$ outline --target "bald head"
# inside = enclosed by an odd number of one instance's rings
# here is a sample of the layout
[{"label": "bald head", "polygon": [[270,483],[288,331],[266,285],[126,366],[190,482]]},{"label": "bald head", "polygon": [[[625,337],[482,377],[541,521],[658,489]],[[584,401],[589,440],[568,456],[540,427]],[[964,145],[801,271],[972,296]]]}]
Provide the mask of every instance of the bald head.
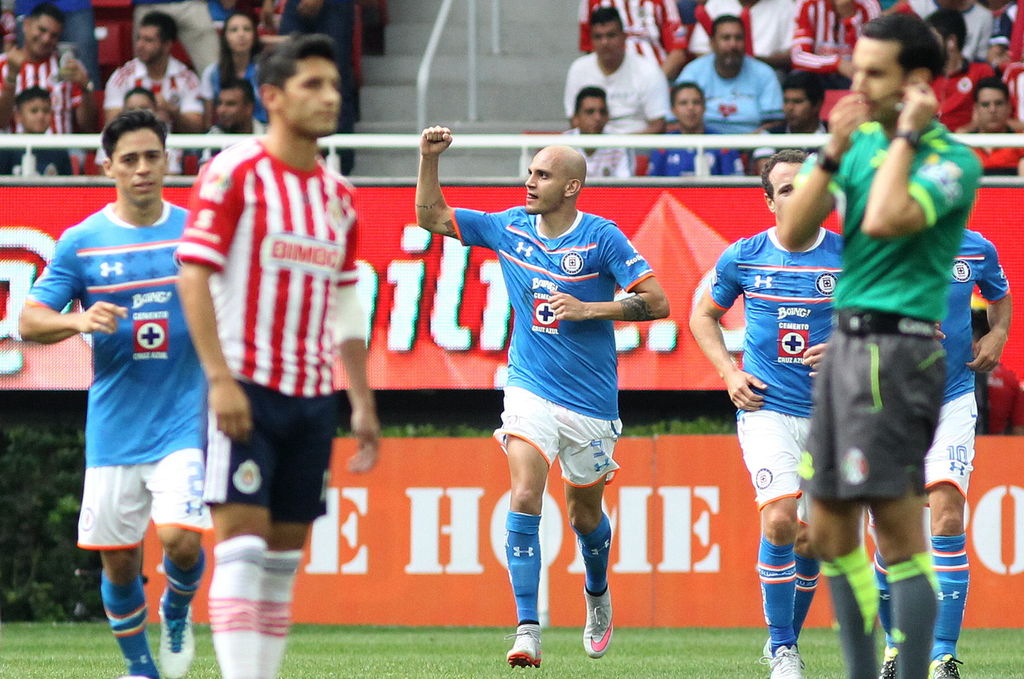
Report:
[{"label": "bald head", "polygon": [[542,148],[534,158],[534,165],[540,167],[546,167],[554,174],[567,180],[576,179],[583,183],[586,177],[586,162],[584,156],[577,150],[571,147],[562,145],[556,145]]}]

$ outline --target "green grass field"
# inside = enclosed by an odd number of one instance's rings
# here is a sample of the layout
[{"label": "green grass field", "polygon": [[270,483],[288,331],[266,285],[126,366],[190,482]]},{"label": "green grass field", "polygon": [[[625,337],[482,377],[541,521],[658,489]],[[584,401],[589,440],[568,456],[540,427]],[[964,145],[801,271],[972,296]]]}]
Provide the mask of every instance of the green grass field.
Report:
[{"label": "green grass field", "polygon": [[[543,665],[539,670],[508,668],[503,658],[510,643],[503,638],[509,630],[490,628],[419,628],[306,626],[294,628],[280,679],[400,678],[405,679],[480,679],[539,676],[588,679],[767,679],[767,668],[757,662],[765,635],[760,629],[619,629],[608,655],[596,662],[583,655],[579,629],[560,628],[544,630]],[[124,672],[114,640],[104,624],[5,624],[0,630],[0,677],[14,679],[113,679]],[[965,630],[960,645],[964,679],[1024,679],[1024,633],[1019,630]],[[836,634],[830,630],[812,629],[805,632],[800,642],[808,679],[843,679]],[[192,679],[217,679],[220,675],[216,668],[208,627],[199,627],[197,660],[188,678]],[[150,628],[151,641],[157,629]]]}]

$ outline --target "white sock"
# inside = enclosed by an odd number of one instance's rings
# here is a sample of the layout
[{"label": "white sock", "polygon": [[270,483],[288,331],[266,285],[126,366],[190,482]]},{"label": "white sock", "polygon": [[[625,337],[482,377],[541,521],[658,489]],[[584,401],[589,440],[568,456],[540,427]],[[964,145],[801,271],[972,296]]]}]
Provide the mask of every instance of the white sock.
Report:
[{"label": "white sock", "polygon": [[260,642],[260,679],[275,679],[283,660],[287,635],[291,624],[291,613],[294,583],[301,555],[301,549],[287,551],[267,551],[260,580],[258,609]]},{"label": "white sock", "polygon": [[261,642],[258,617],[259,585],[267,549],[265,539],[252,535],[243,535],[223,541],[214,547],[215,563],[209,594],[210,619],[214,646],[223,679],[257,679],[261,676],[259,646]]}]

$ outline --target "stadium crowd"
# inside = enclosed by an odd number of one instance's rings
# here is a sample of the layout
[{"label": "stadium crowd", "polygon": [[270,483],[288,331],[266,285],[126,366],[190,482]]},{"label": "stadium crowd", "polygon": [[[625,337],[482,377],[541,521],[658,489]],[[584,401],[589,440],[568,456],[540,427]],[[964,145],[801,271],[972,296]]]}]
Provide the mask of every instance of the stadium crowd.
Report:
[{"label": "stadium crowd", "polygon": [[[579,0],[579,49],[586,54],[573,61],[565,80],[564,109],[571,133],[683,134],[750,133],[776,134],[825,132],[829,108],[850,86],[852,48],[864,23],[883,13],[908,13],[924,17],[944,41],[948,55],[944,74],[932,84],[940,102],[939,120],[955,133],[1023,131],[1024,20],[1019,21],[1014,0]],[[352,132],[359,112],[355,71],[360,42],[354,39],[356,5],[376,4],[368,0],[277,0],[222,2],[218,0],[132,0],[133,28],[132,58],[118,68],[99,65],[92,0],[17,0],[0,18],[4,49],[0,59],[0,129],[10,133],[94,133],[122,109],[152,108],[172,132],[258,134],[268,120],[259,95],[255,65],[259,52],[292,32],[326,32],[335,40],[344,96],[337,131]],[[656,149],[645,155],[618,149],[589,150],[591,176],[757,175],[778,141],[753,151],[713,150],[696,159],[692,151]],[[72,151],[67,164],[48,158],[23,164],[19,153],[7,152],[3,171],[14,174],[99,174],[102,157]],[[976,149],[988,174],[1022,174],[1021,153],[1016,149]],[[193,174],[208,154],[180,153],[172,159],[171,172]],[[582,90],[605,102],[586,119],[578,109]],[[353,169],[351,154],[342,156],[343,173]],[[49,106],[40,96],[40,88],[49,94]]]}]

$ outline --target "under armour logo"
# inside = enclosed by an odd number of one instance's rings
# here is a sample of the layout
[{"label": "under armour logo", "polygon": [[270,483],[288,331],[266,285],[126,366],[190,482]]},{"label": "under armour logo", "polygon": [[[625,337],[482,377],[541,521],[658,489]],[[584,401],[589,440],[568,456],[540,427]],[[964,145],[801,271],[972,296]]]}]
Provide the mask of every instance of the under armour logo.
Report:
[{"label": "under armour logo", "polygon": [[100,262],[100,275],[104,277],[109,277],[111,273],[118,276],[123,275],[123,262],[116,262],[112,264],[105,262]]},{"label": "under armour logo", "polygon": [[948,597],[954,600],[960,599],[960,590],[954,590],[954,591],[947,593],[940,591],[937,594],[937,599],[941,601]]},{"label": "under armour logo", "polygon": [[534,552],[533,547],[524,547],[515,546],[512,548],[514,557],[534,557]]},{"label": "under armour logo", "polygon": [[755,276],[754,286],[758,288],[762,286],[771,288],[772,284],[772,276],[767,276],[763,277],[759,274]]},{"label": "under armour logo", "polygon": [[534,246],[530,245],[526,245],[523,241],[519,241],[516,248],[516,252],[523,254],[523,256],[527,258],[531,256]]}]

